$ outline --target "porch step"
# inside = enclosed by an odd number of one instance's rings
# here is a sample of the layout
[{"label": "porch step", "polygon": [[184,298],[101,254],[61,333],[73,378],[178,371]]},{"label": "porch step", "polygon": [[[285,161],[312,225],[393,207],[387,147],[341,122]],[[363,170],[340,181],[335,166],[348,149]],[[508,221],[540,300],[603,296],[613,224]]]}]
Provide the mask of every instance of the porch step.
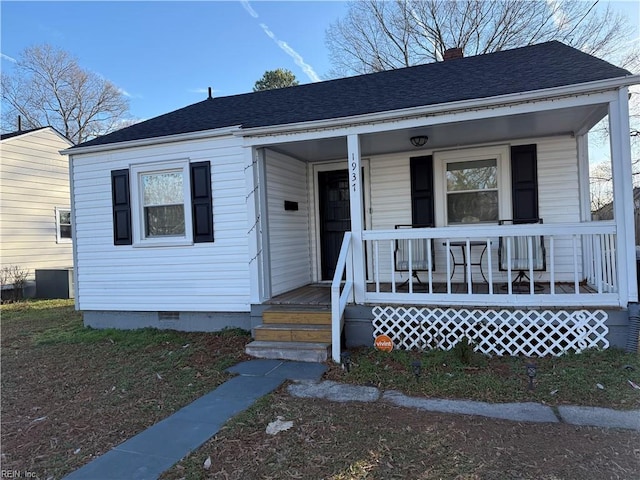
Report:
[{"label": "porch step", "polygon": [[262,313],[262,319],[264,324],[291,324],[314,325],[331,325],[331,310],[324,308],[301,306],[275,306],[269,308]]},{"label": "porch step", "polygon": [[259,358],[282,359],[315,362],[325,362],[329,357],[332,337],[331,326],[331,310],[324,306],[296,305],[273,305],[262,312],[262,324],[254,328],[254,341],[246,346],[246,354]]},{"label": "porch step", "polygon": [[276,323],[267,323],[255,327],[254,334],[255,340],[260,341],[289,342],[331,343],[331,325],[324,325],[288,323],[284,324]]},{"label": "porch step", "polygon": [[329,358],[330,352],[330,344],[325,343],[299,342],[285,342],[263,341],[256,340],[250,343],[246,346],[246,354],[259,358],[274,359],[290,360],[312,362],[325,362]]}]

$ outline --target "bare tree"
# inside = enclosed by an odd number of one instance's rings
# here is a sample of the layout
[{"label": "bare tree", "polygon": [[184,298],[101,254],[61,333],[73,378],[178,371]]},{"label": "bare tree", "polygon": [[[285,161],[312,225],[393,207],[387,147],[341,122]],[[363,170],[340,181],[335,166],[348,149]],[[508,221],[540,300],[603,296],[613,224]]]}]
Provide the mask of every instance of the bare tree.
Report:
[{"label": "bare tree", "polygon": [[[612,215],[611,203],[613,202],[613,193],[614,187],[611,160],[608,159],[595,162],[590,165],[590,172],[589,179],[590,185],[591,207],[592,212],[600,212],[600,219],[608,219],[607,215]],[[632,180],[634,188],[640,187],[640,136],[638,136],[637,129],[631,129],[631,156]],[[607,142],[609,138],[605,138]]]},{"label": "bare tree", "polygon": [[357,74],[403,67],[442,60],[445,50],[455,47],[463,48],[465,55],[477,55],[556,39],[591,54],[606,58],[622,52],[632,29],[627,19],[607,7],[601,10],[595,8],[599,0],[587,2],[575,0],[536,0],[532,1],[512,0],[400,0],[392,1],[374,0],[361,0],[350,4],[347,15],[327,28],[326,41],[336,75]]},{"label": "bare tree", "polygon": [[11,75],[2,74],[3,126],[13,125],[19,114],[26,128],[34,128],[51,125],[76,144],[120,128],[129,106],[126,96],[112,83],[93,72],[82,69],[71,55],[64,51],[46,44],[27,48],[22,53],[15,67],[15,73]]}]

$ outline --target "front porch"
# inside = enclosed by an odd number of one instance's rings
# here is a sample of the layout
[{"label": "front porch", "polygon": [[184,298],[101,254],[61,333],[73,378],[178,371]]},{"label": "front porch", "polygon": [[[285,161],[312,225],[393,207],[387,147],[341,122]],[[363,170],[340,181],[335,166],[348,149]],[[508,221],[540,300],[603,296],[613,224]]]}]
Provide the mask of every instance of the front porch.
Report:
[{"label": "front porch", "polygon": [[[368,328],[368,345],[372,334],[386,333],[404,348],[423,348],[433,345],[448,348],[467,335],[489,353],[546,355],[592,347],[607,348],[609,312],[623,312],[638,298],[631,208],[631,185],[626,89],[554,97],[546,96],[461,110],[454,108],[361,124],[330,125],[313,131],[245,132],[252,150],[246,166],[254,171],[249,197],[254,196],[251,226],[252,305],[313,305],[331,309],[333,360],[339,361],[346,309],[362,309],[361,327]],[[594,125],[608,115],[611,133],[610,148],[614,185],[614,221],[592,221],[590,212],[588,132]],[[410,146],[416,135],[424,140],[416,150]]]}]

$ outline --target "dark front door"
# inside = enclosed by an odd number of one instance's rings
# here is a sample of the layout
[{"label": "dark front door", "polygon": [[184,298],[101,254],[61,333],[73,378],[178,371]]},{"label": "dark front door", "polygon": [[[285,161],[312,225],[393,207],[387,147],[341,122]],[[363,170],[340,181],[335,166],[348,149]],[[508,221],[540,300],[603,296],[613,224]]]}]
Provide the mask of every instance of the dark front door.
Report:
[{"label": "dark front door", "polygon": [[351,230],[348,170],[318,172],[320,220],[321,264],[322,280],[331,280],[334,274],[344,234],[344,233]]}]

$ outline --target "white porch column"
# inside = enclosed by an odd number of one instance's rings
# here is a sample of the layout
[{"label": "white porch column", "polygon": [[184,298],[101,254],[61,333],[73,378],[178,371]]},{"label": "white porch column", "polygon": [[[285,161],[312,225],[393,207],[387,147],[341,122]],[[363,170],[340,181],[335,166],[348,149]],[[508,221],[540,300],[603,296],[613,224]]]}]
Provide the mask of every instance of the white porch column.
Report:
[{"label": "white porch column", "polygon": [[348,162],[349,181],[350,197],[350,208],[352,239],[353,262],[354,290],[355,303],[361,304],[364,303],[365,286],[365,268],[364,249],[362,241],[362,232],[364,228],[362,177],[362,170],[360,152],[359,135],[347,135]]},{"label": "white porch column", "polygon": [[617,253],[620,297],[622,307],[626,307],[628,302],[638,302],[638,292],[636,274],[634,215],[633,189],[630,143],[630,133],[628,99],[628,87],[618,89],[617,99],[609,103],[610,144],[611,150],[614,205],[614,217],[617,227]]},{"label": "white porch column", "polygon": [[264,150],[252,147],[245,149],[245,173],[248,240],[250,296],[250,303],[259,304],[270,295],[270,285],[268,249],[268,236],[265,231],[266,198],[265,179]]}]

